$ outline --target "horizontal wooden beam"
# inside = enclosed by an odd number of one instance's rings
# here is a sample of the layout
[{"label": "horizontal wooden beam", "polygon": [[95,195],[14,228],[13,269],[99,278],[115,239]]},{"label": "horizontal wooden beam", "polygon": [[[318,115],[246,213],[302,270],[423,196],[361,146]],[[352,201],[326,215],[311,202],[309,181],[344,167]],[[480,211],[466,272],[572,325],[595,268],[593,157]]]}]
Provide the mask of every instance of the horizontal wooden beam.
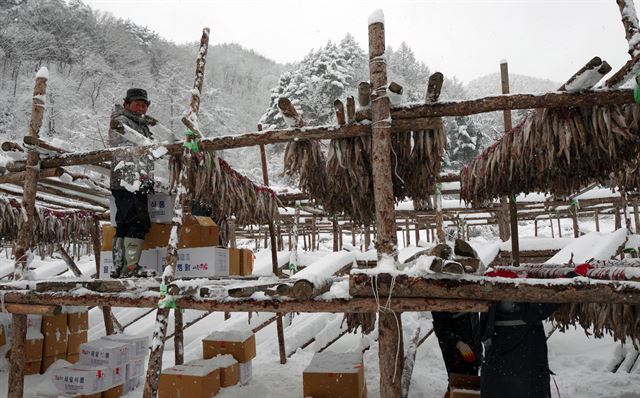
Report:
[{"label": "horizontal wooden beam", "polygon": [[382,302],[392,291],[392,299],[421,297],[433,299],[469,299],[495,301],[508,300],[518,302],[577,303],[591,302],[596,303],[640,304],[640,282],[594,280],[583,278],[534,280],[522,279],[492,278],[468,275],[462,277],[442,275],[431,277],[409,277],[405,275],[399,275],[394,278],[388,274],[380,274],[373,276],[366,274],[351,274],[350,279],[350,295],[354,297],[374,297],[372,286],[377,285],[376,293]]},{"label": "horizontal wooden beam", "polygon": [[60,305],[48,304],[27,304],[9,303],[5,303],[4,306],[0,307],[4,312],[18,314],[50,315],[55,315],[60,314],[62,308]]},{"label": "horizontal wooden beam", "polygon": [[[175,303],[179,308],[209,311],[244,312],[320,312],[343,313],[378,312],[378,304],[374,298],[367,298],[299,301],[295,300],[244,300],[222,301],[197,297],[182,297],[178,296]],[[71,292],[55,292],[39,293],[31,291],[5,291],[4,296],[5,303],[45,304],[95,306],[105,306],[151,308],[157,307],[159,296],[150,292],[144,294],[137,294],[129,292],[125,294],[109,293],[96,293],[84,291],[81,296]],[[454,312],[486,312],[490,303],[483,301],[463,299],[449,300],[408,298],[391,300],[391,309],[398,312],[431,311]]]},{"label": "horizontal wooden beam", "polygon": [[[445,116],[458,116],[502,110],[559,107],[571,106],[576,107],[584,106],[625,104],[634,102],[633,90],[628,89],[587,91],[579,92],[557,92],[537,95],[527,94],[504,95],[457,102],[441,102],[430,104],[421,104],[392,108],[392,133],[433,128],[435,118]],[[219,150],[287,142],[302,139],[313,140],[345,138],[371,135],[371,124],[352,124],[344,126],[331,125],[327,126],[292,128],[248,133],[239,135],[210,138],[201,140],[201,148],[205,150]],[[87,164],[94,164],[105,161],[110,161],[116,148],[110,148],[104,150],[65,154],[58,156],[45,157],[41,161],[42,168]],[[23,171],[25,164],[23,160],[7,164],[7,169],[14,172]],[[128,147],[127,150],[134,155],[141,155],[146,151],[158,146],[147,146],[145,147]],[[181,154],[182,144],[164,145],[170,154]],[[370,115],[366,112],[359,112],[359,120],[370,120]]]}]

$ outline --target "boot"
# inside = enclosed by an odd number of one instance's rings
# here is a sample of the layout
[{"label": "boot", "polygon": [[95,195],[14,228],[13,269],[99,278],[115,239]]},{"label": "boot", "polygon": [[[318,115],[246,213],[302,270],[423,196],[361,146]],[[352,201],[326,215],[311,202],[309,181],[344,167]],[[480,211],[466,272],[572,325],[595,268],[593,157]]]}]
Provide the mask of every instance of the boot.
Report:
[{"label": "boot", "polygon": [[139,265],[139,261],[143,250],[144,239],[129,238],[124,238],[125,255],[126,269],[124,273],[124,277],[132,277],[139,276],[140,272],[143,268]]},{"label": "boot", "polygon": [[125,253],[124,238],[122,237],[116,237],[114,236],[112,240],[112,251],[113,265],[111,273],[111,278],[120,278],[125,269]]}]

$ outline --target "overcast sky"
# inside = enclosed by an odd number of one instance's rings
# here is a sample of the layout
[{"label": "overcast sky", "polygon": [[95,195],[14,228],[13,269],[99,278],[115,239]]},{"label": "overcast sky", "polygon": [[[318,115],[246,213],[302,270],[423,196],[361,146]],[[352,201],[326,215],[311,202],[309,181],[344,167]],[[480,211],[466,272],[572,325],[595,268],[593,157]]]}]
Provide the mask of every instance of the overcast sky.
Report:
[{"label": "overcast sky", "polygon": [[413,49],[418,59],[426,63],[433,71],[437,70],[466,82],[482,75],[499,71],[500,60],[507,59],[511,73],[523,74],[563,82],[595,55],[611,63],[614,72],[628,60],[628,48],[616,0],[450,0],[446,1],[424,0],[314,0],[136,0],[85,0],[92,8],[110,12],[117,16],[148,27],[166,39],[179,43],[199,41],[203,26],[211,27],[210,44],[234,42],[281,63],[299,61],[312,49],[322,46],[329,40],[338,41],[347,33],[353,34],[364,50],[368,50],[367,23],[369,15],[378,8],[384,11],[387,44],[397,48],[403,40]]}]

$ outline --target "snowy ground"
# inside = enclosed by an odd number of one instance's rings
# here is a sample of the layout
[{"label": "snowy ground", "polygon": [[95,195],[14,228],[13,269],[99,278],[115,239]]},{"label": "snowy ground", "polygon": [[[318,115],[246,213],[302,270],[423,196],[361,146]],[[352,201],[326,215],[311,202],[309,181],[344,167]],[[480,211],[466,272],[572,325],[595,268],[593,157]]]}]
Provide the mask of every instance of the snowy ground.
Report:
[{"label": "snowy ground", "polygon": [[[581,328],[563,333],[556,331],[549,340],[550,367],[555,374],[554,378],[557,388],[552,382],[552,397],[595,397],[640,398],[640,362],[629,372],[612,373],[607,370],[616,349],[620,344],[608,337],[601,339],[588,338]],[[302,396],[302,372],[313,356],[314,344],[298,350],[289,358],[286,365],[279,365],[275,323],[257,333],[257,356],[253,361],[253,380],[246,386],[223,389],[218,396],[222,398],[258,396],[284,398]],[[446,375],[437,341],[432,334],[418,350],[409,397],[441,397],[446,387]],[[220,312],[209,316],[185,331],[185,360],[201,358],[201,338],[215,330],[230,329],[247,326],[247,313],[236,313],[226,322]],[[310,335],[321,337],[329,332],[329,328],[322,330],[325,325],[339,322],[339,315],[323,314],[300,314],[295,316],[291,325],[285,329],[285,340],[292,345]],[[151,334],[156,313],[144,315],[147,309],[119,308],[113,310],[122,324],[140,318],[126,329],[129,334]],[[364,354],[365,373],[370,398],[379,396],[378,348],[374,342]],[[367,346],[376,335],[375,330],[370,336],[346,335],[330,347],[330,351],[342,352],[359,350]],[[405,313],[402,318],[407,341],[417,326],[424,335],[431,327],[429,313]],[[26,396],[55,396],[47,375],[33,375],[26,378]],[[486,227],[473,227],[472,233],[474,244],[485,255],[493,253],[499,244]],[[61,260],[36,261],[34,265],[38,268],[34,271],[39,277],[52,276],[65,270]],[[100,337],[104,332],[99,310],[91,310],[89,339]],[[0,362],[0,396],[6,396],[7,384],[6,362]],[[168,342],[164,357],[165,367],[173,364],[173,343]],[[521,237],[533,237],[533,224],[521,223],[520,230]],[[0,277],[12,264],[4,253],[0,253]],[[580,222],[581,231],[595,230],[593,220],[585,219]],[[253,314],[252,327],[269,318],[271,314]],[[613,231],[611,219],[603,218],[601,222],[601,232]],[[570,219],[562,222],[564,238],[572,236]],[[81,269],[88,272],[94,267],[89,258],[79,261]],[[549,226],[539,225],[539,237],[551,238]],[[189,310],[185,314],[185,322],[198,317],[202,312]],[[142,387],[128,394],[127,398],[142,397]],[[305,263],[317,260],[318,253],[306,254]],[[258,253],[258,262],[264,254]],[[169,321],[171,334],[173,321]]]}]

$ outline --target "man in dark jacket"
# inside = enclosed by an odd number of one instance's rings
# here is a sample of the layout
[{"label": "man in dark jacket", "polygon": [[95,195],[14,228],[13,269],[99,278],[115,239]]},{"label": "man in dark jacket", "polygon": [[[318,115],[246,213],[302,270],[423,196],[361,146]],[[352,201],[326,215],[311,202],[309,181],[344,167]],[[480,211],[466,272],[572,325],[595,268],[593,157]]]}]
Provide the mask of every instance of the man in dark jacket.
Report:
[{"label": "man in dark jacket", "polygon": [[481,380],[481,398],[550,398],[550,372],[548,364],[546,337],[543,326],[542,321],[548,317],[558,308],[560,304],[520,303],[503,301],[491,306],[489,311],[481,316],[482,341],[485,349],[482,365]]},{"label": "man in dark jacket", "polygon": [[480,352],[479,345],[473,344],[476,340],[476,335],[479,322],[479,318],[477,313],[462,313],[432,312],[433,322],[433,326],[443,357],[448,376],[452,373],[477,376],[480,362]]},{"label": "man in dark jacket", "polygon": [[[116,232],[113,242],[113,259],[114,269],[111,277],[123,277],[139,275],[143,268],[138,265],[143,248],[144,238],[150,227],[150,220],[147,208],[147,194],[153,190],[153,159],[149,154],[135,155],[122,150],[117,150],[114,154],[111,165],[111,175],[110,186],[116,205]],[[111,115],[109,134],[109,146],[114,147],[121,147],[146,144],[153,138],[149,128],[157,122],[146,115],[149,103],[146,90],[138,88],[132,88],[127,91],[123,105],[116,105]]]}]

